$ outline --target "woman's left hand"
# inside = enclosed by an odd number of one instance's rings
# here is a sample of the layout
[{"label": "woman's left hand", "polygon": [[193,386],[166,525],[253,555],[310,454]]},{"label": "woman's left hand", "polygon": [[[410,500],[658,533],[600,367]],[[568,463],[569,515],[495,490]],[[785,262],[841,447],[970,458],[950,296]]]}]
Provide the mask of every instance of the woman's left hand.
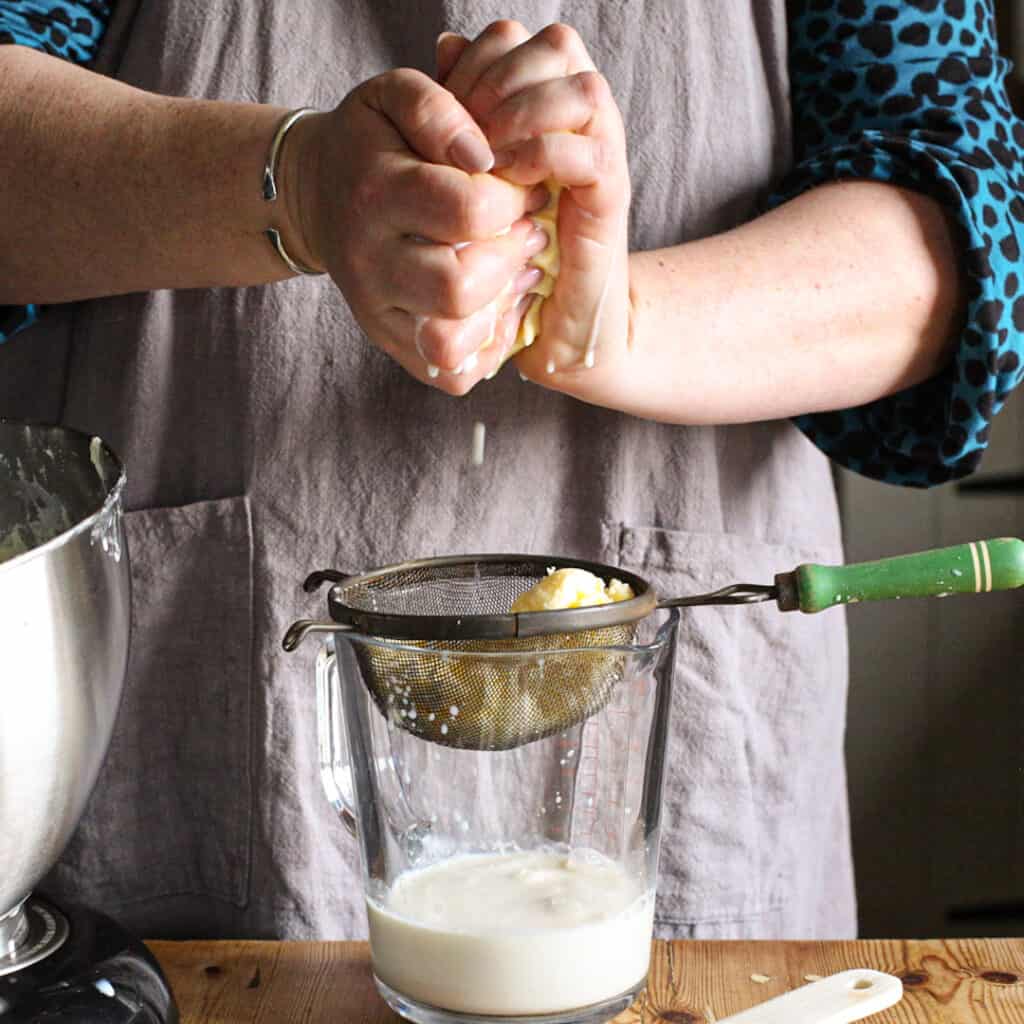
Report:
[{"label": "woman's left hand", "polygon": [[[439,80],[458,98],[483,129],[496,156],[495,173],[512,182],[530,187],[552,179],[562,186],[558,217],[560,266],[553,293],[542,305],[539,340],[516,358],[520,372],[539,383],[587,399],[598,378],[606,379],[627,356],[630,345],[630,304],[627,229],[630,189],[623,123],[607,82],[596,70],[579,35],[566,25],[554,24],[532,36],[517,21],[494,22],[472,42],[452,34],[443,34],[438,43]],[[598,370],[590,371],[584,366],[589,352]]]}]

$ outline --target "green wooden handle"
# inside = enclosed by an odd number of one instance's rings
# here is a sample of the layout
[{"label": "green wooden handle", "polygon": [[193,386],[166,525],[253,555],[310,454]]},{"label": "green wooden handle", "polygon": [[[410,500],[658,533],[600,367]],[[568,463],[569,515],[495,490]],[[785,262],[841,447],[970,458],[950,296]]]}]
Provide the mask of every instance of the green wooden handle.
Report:
[{"label": "green wooden handle", "polygon": [[798,610],[812,614],[832,607],[864,601],[980,593],[1018,588],[1024,584],[1024,541],[1012,537],[981,541],[869,562],[840,566],[805,564],[792,571],[776,577],[781,610]]}]

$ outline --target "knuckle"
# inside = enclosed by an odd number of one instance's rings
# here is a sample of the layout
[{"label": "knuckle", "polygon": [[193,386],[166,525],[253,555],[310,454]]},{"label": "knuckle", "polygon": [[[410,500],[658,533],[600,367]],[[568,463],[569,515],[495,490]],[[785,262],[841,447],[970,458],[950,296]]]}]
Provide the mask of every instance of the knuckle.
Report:
[{"label": "knuckle", "polygon": [[487,234],[488,222],[488,199],[481,191],[474,189],[464,189],[457,202],[456,221],[456,227],[462,240],[469,240],[483,238]]},{"label": "knuckle", "polygon": [[363,219],[357,214],[361,211],[378,211],[387,191],[380,175],[370,173],[364,175],[353,185],[350,197],[351,209],[357,213],[356,220]]},{"label": "knuckle", "polygon": [[430,318],[424,326],[421,333],[422,343],[427,346],[436,363],[442,366],[444,361],[440,358],[448,343],[448,338],[443,324],[438,321],[438,317],[449,320],[458,318],[457,313],[460,301],[460,284],[456,266],[453,261],[432,268],[426,281],[423,299]]},{"label": "knuckle", "polygon": [[442,306],[442,312],[445,317],[452,319],[461,320],[471,315],[474,311],[474,288],[465,275],[449,270],[442,275],[439,291],[439,296]]},{"label": "knuckle", "polygon": [[403,90],[413,90],[422,88],[431,81],[424,73],[416,69],[408,67],[399,67],[379,75],[377,79],[383,81],[390,86],[398,87]]},{"label": "knuckle", "polygon": [[573,80],[575,85],[585,102],[591,107],[595,108],[605,105],[611,97],[610,87],[603,75],[596,71],[586,71],[576,74]]},{"label": "knuckle", "polygon": [[573,52],[582,45],[577,32],[569,26],[563,23],[553,23],[542,30],[540,34],[541,39],[552,48],[561,52]]},{"label": "knuckle", "polygon": [[499,19],[489,24],[481,34],[481,36],[506,41],[516,41],[528,34],[524,26],[518,21],[511,19]]},{"label": "knuckle", "polygon": [[472,382],[463,376],[448,376],[440,379],[436,382],[441,390],[447,394],[454,397],[463,397],[469,391],[472,386]]},{"label": "knuckle", "polygon": [[417,161],[412,163],[407,163],[395,174],[394,181],[395,187],[430,202],[439,202],[441,198],[432,165]]},{"label": "knuckle", "polygon": [[434,132],[443,132],[451,128],[456,116],[456,109],[451,101],[450,94],[437,90],[420,90],[411,100],[407,107],[406,115],[407,121],[407,130],[417,134],[428,130]]},{"label": "knuckle", "polygon": [[434,364],[450,374],[457,369],[461,361],[457,337],[453,336],[456,332],[449,323],[439,324],[434,320],[434,329],[431,333],[427,345],[427,349]]},{"label": "knuckle", "polygon": [[477,119],[482,121],[486,124],[490,113],[503,102],[508,91],[505,76],[493,72],[484,75],[475,85],[467,101],[467,108]]},{"label": "knuckle", "polygon": [[610,175],[618,169],[618,162],[615,147],[606,140],[595,140],[593,147],[593,159],[595,171],[602,177]]}]

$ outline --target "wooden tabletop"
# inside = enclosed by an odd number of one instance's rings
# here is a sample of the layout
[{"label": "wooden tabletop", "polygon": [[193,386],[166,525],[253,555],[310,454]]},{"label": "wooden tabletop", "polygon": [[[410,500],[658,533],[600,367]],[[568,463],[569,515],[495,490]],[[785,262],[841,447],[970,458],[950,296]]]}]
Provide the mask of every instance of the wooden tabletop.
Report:
[{"label": "wooden tabletop", "polygon": [[[896,973],[905,983],[903,1003],[870,1020],[891,1024],[1024,1024],[1024,939],[841,942],[690,942],[656,943],[648,990],[640,1001],[618,1019],[619,1024],[708,1024],[819,977],[858,966]],[[182,1011],[182,1024],[341,1024],[393,1024],[397,1019],[377,997],[371,975],[368,949],[363,943],[156,942],[149,944],[167,972]]]}]

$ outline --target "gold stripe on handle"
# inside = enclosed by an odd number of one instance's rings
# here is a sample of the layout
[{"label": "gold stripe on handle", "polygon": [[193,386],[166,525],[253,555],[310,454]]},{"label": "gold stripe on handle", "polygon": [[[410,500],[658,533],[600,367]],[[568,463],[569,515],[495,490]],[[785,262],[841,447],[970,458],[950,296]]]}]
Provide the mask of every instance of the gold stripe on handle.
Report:
[{"label": "gold stripe on handle", "polygon": [[970,542],[969,546],[973,563],[975,587],[975,593],[980,593],[982,584],[981,573],[977,546],[975,542]]},{"label": "gold stripe on handle", "polygon": [[992,592],[992,570],[990,556],[986,541],[979,542],[982,556],[985,574],[985,592]]}]

